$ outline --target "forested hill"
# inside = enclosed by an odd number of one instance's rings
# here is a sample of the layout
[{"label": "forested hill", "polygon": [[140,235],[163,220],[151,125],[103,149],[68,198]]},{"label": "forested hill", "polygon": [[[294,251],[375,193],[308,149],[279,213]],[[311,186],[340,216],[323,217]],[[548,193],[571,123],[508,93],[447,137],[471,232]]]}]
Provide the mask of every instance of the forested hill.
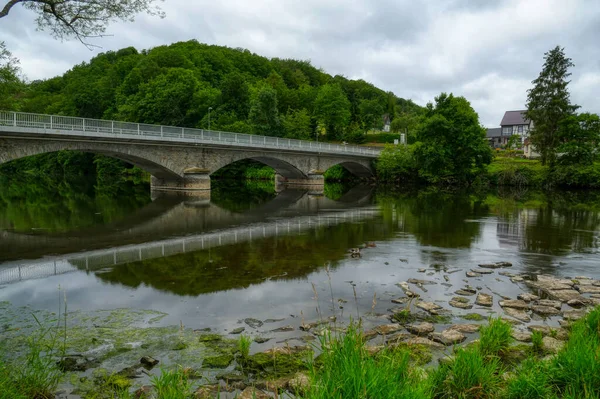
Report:
[{"label": "forested hill", "polygon": [[262,57],[247,50],[202,44],[193,40],[141,51],[131,47],[98,55],[89,62],[78,65],[62,76],[30,83],[18,97],[14,107],[22,111],[203,128],[208,128],[208,111],[211,106],[211,129],[308,139],[315,138],[315,132],[326,133],[329,139],[345,139],[383,125],[383,116],[387,114],[392,118],[417,114],[423,110],[411,101],[399,98],[362,80],[350,80],[340,76],[332,76],[304,61]]}]

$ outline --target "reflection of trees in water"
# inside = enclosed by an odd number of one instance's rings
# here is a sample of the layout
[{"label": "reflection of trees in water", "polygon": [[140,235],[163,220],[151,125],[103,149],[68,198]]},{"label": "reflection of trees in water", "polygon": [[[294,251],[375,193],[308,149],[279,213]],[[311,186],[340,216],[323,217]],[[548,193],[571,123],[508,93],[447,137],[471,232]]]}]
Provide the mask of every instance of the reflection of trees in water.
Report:
[{"label": "reflection of trees in water", "polygon": [[144,284],[157,289],[177,294],[194,296],[206,293],[243,288],[260,283],[267,279],[293,279],[302,278],[329,263],[335,268],[342,259],[348,257],[348,248],[357,246],[367,241],[384,240],[393,237],[394,228],[392,223],[374,219],[358,224],[345,224],[328,227],[321,227],[301,234],[266,238],[248,242],[162,258],[120,265],[97,275],[103,281],[134,287]]},{"label": "reflection of trees in water", "polygon": [[[143,175],[136,174],[132,175],[120,173],[108,176],[107,168],[103,167],[100,176],[93,170],[82,169],[78,167],[78,161],[85,165],[89,163],[87,158],[94,158],[92,154],[73,153],[70,157],[47,154],[43,154],[32,159],[24,158],[0,166],[0,229],[12,229],[18,231],[31,231],[31,229],[42,229],[49,232],[63,231],[107,223],[122,218],[151,201],[148,182]],[[59,167],[59,159],[67,164]]]},{"label": "reflection of trees in water", "polygon": [[215,180],[211,182],[211,202],[224,209],[234,212],[243,212],[257,207],[275,198],[276,196],[274,180],[267,181],[263,180],[231,180]]},{"label": "reflection of trees in water", "polygon": [[554,191],[545,193],[532,191],[521,195],[518,201],[511,197],[490,196],[488,202],[493,203],[492,210],[497,212],[502,221],[498,225],[498,237],[509,245],[517,246],[520,251],[531,253],[554,255],[563,255],[570,252],[584,252],[598,245],[595,231],[600,228],[600,192],[592,191]]},{"label": "reflection of trees in water", "polygon": [[402,231],[412,234],[421,245],[448,248],[469,248],[474,239],[480,236],[481,231],[479,223],[465,223],[465,220],[487,215],[487,207],[483,206],[481,201],[466,193],[453,193],[432,189],[423,191],[391,194],[379,193],[378,202],[382,205],[384,217],[392,218],[394,214],[398,217]]}]

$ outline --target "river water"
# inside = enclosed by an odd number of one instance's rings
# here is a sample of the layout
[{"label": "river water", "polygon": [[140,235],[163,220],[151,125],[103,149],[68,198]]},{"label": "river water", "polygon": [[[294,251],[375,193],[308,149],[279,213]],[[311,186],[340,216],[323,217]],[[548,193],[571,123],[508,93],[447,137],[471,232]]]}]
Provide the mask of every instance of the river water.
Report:
[{"label": "river water", "polygon": [[[167,314],[159,323],[227,333],[243,325],[250,334],[261,334],[266,327],[253,329],[241,321],[247,318],[271,321],[269,328],[300,324],[328,314],[344,318],[372,315],[373,323],[391,307],[390,300],[401,293],[396,283],[412,278],[428,278],[442,284],[428,290],[435,301],[447,301],[457,287],[466,283],[465,272],[483,262],[511,261],[511,273],[600,277],[599,256],[600,192],[535,192],[449,193],[433,189],[388,191],[361,185],[350,188],[328,185],[325,197],[294,189],[277,192],[269,183],[249,185],[227,182],[218,182],[210,197],[152,196],[147,185],[128,182],[113,191],[68,189],[51,194],[39,188],[3,195],[0,202],[0,302],[7,301],[13,306],[56,312],[58,287],[67,294],[70,311],[90,311],[126,308],[155,310]],[[477,283],[478,278],[468,282],[494,294],[512,297],[523,290],[502,277]],[[360,248],[360,257],[351,257],[351,248]],[[292,338],[299,333],[293,330],[282,337]]]}]

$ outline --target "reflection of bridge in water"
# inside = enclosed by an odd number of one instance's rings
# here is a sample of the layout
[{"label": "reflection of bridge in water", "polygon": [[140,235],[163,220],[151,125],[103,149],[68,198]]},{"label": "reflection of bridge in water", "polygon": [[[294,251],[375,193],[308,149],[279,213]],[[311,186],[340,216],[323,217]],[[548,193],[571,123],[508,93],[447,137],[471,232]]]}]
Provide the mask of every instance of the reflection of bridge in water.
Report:
[{"label": "reflection of bridge in water", "polygon": [[45,256],[71,253],[79,251],[111,247],[115,245],[134,244],[199,233],[236,226],[247,223],[260,222],[268,218],[315,214],[324,210],[345,209],[370,203],[373,188],[365,185],[358,185],[350,190],[338,200],[334,201],[322,196],[312,196],[301,190],[286,190],[281,192],[272,200],[244,212],[236,212],[225,209],[214,203],[192,197],[182,197],[174,196],[160,197],[137,212],[118,222],[86,229],[56,234],[26,234],[0,230],[0,262],[15,261],[21,259],[33,259]]},{"label": "reflection of bridge in water", "polygon": [[[299,232],[316,227],[339,224],[363,216],[373,215],[374,209],[344,211],[349,208],[369,204],[371,200],[372,186],[356,186],[335,202],[323,196],[316,197],[308,195],[306,191],[286,190],[278,194],[275,199],[243,213],[229,211],[209,202],[182,197],[161,197],[124,220],[108,225],[69,233],[46,235],[22,234],[10,232],[0,232],[0,259],[6,262],[0,266],[0,284],[33,278],[37,278],[74,271],[76,266],[86,270],[96,270],[102,267],[205,249],[259,238]],[[20,259],[45,257],[53,254],[51,259],[26,261]]]},{"label": "reflection of bridge in water", "polygon": [[197,251],[270,237],[275,237],[300,233],[316,228],[332,226],[348,222],[357,222],[373,218],[379,213],[376,208],[367,207],[348,210],[332,211],[317,215],[293,217],[286,219],[263,223],[257,223],[188,237],[163,240],[159,241],[80,253],[39,261],[34,261],[0,270],[0,285],[29,279],[40,278],[82,270],[89,271],[95,271],[121,264],[153,259]]}]

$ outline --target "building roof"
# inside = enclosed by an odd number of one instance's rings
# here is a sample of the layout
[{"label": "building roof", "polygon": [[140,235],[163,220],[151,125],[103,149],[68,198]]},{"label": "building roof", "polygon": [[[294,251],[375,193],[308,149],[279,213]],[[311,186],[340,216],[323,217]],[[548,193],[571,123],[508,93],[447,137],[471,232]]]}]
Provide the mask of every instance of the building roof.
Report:
[{"label": "building roof", "polygon": [[529,121],[526,119],[524,114],[527,110],[517,110],[515,111],[506,111],[503,118],[500,124],[501,126],[522,125],[529,125]]},{"label": "building roof", "polygon": [[486,138],[500,137],[501,135],[501,128],[491,128],[486,130]]}]

